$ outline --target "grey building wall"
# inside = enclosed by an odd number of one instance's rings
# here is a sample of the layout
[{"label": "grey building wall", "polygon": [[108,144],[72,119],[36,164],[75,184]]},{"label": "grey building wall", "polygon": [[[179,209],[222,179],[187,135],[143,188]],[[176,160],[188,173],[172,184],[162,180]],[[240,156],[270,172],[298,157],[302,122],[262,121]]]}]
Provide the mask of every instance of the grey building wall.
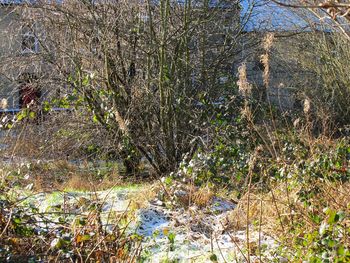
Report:
[{"label": "grey building wall", "polygon": [[21,44],[21,37],[18,33],[18,25],[15,19],[17,15],[15,11],[15,7],[3,6],[0,5],[0,101],[7,101],[7,107],[9,108],[18,107],[18,95],[17,84],[15,80],[17,77],[17,73],[18,69],[16,69],[14,61],[14,56],[17,56],[20,50]]}]

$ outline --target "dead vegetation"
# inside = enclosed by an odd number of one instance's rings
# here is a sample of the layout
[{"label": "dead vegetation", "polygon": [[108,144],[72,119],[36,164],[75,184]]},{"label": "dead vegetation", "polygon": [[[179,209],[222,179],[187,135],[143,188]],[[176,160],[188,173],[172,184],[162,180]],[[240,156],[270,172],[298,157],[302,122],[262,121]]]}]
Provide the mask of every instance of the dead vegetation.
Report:
[{"label": "dead vegetation", "polygon": [[[301,95],[302,108],[291,113],[279,110],[268,98],[257,98],[253,93],[253,85],[248,80],[247,65],[244,61],[239,68],[238,81],[218,86],[217,79],[228,74],[226,64],[231,63],[235,52],[226,33],[222,51],[214,55],[212,45],[206,41],[205,34],[219,29],[208,26],[218,13],[210,8],[200,14],[188,4],[184,13],[179,8],[171,9],[170,1],[163,0],[158,7],[151,7],[149,2],[145,3],[146,22],[137,15],[127,13],[128,3],[115,1],[115,5],[95,5],[82,1],[75,1],[66,5],[43,6],[37,9],[24,6],[31,18],[40,17],[47,28],[54,27],[47,36],[56,51],[59,75],[49,75],[73,87],[74,98],[68,104],[69,90],[59,98],[59,103],[67,103],[67,111],[44,114],[41,120],[27,116],[21,120],[17,120],[1,139],[4,146],[0,155],[4,161],[0,189],[0,244],[6,248],[14,261],[36,257],[44,261],[103,262],[136,262],[140,258],[142,237],[126,234],[127,225],[134,219],[128,214],[117,212],[110,215],[114,225],[110,234],[101,228],[101,205],[96,198],[80,197],[73,208],[93,208],[76,222],[52,222],[36,211],[30,212],[9,194],[18,191],[51,192],[56,189],[64,193],[69,190],[87,191],[96,196],[98,191],[137,182],[142,183],[144,189],[131,194],[130,211],[146,209],[155,201],[162,207],[184,212],[192,218],[186,222],[187,229],[200,229],[212,241],[213,229],[205,218],[209,215],[215,217],[215,198],[227,199],[235,209],[224,217],[222,233],[245,231],[245,247],[240,252],[248,263],[253,255],[263,262],[260,235],[264,233],[274,238],[278,247],[272,252],[279,259],[295,262],[303,261],[316,262],[321,258],[329,262],[350,262],[350,215],[349,174],[350,150],[349,137],[339,131],[337,125],[348,124],[347,88],[347,75],[343,72],[341,82],[334,72],[343,67],[338,57],[329,56],[325,67],[315,71],[328,89],[321,90],[322,94],[307,87]],[[262,77],[264,93],[268,94],[274,72],[272,63],[276,38],[273,34],[268,34],[262,41]],[[60,237],[51,232],[40,234],[25,225],[40,220],[54,224],[61,232]],[[64,46],[57,42],[62,34],[68,34]],[[259,241],[252,241],[252,231],[259,232]],[[67,54],[80,58],[68,62],[64,59]],[[169,243],[175,242],[175,237],[166,232]],[[132,1],[132,11],[143,9]],[[347,53],[345,49],[341,42],[337,50]],[[76,68],[76,73],[59,68]],[[59,18],[60,24],[51,19],[51,15]],[[335,110],[338,106],[343,110],[339,115]],[[156,28],[153,19],[162,26]],[[197,47],[191,49],[193,39]]]}]

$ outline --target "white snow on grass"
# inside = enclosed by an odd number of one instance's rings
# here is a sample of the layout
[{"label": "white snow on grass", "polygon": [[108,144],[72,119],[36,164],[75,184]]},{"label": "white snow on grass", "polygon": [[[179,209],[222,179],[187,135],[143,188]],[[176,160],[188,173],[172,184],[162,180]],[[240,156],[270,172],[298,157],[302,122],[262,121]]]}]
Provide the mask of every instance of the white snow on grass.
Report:
[{"label": "white snow on grass", "polygon": [[[194,205],[186,208],[167,208],[158,200],[153,200],[147,206],[131,212],[130,203],[131,195],[140,189],[134,188],[118,188],[110,190],[95,192],[54,192],[49,194],[41,193],[27,198],[26,203],[36,207],[43,213],[62,211],[66,219],[72,222],[76,216],[90,213],[92,209],[99,207],[101,212],[101,221],[107,232],[114,229],[113,215],[119,215],[127,212],[136,214],[136,219],[129,225],[128,233],[134,233],[143,237],[142,252],[144,262],[164,262],[164,260],[176,260],[176,262],[212,262],[215,256],[218,262],[244,262],[247,255],[246,248],[246,230],[232,231],[225,229],[224,224],[229,212],[235,208],[235,204],[227,200],[215,197],[207,207],[201,208]],[[277,243],[270,237],[261,233],[259,242],[259,233],[251,227],[249,240],[251,247],[255,247],[255,255],[259,247],[263,248],[262,256],[263,262],[272,261],[273,255],[267,254],[276,248]],[[54,228],[54,224],[42,224],[41,228]],[[59,215],[52,214],[52,221],[58,222]],[[259,258],[252,256],[252,261]]]}]

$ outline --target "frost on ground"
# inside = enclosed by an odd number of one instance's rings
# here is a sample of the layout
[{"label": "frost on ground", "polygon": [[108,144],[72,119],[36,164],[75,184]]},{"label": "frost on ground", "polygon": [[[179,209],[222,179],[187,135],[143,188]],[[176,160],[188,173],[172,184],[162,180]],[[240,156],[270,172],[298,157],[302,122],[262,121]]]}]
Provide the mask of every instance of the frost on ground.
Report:
[{"label": "frost on ground", "polygon": [[[246,230],[231,232],[225,229],[225,222],[227,219],[227,214],[235,208],[234,204],[228,201],[218,198],[214,198],[210,206],[204,209],[193,206],[186,209],[182,208],[173,210],[167,209],[156,202],[151,202],[147,208],[141,209],[137,212],[139,225],[137,229],[137,233],[145,237],[143,254],[146,260],[150,262],[165,262],[165,260],[175,260],[175,262],[209,262],[217,260],[219,262],[244,262],[247,260],[246,243]],[[276,247],[276,242],[271,238],[261,233],[260,238],[260,246],[264,262],[268,259],[272,260],[272,255],[267,254],[270,250]],[[251,230],[249,245],[257,252],[259,245],[259,232]],[[252,255],[251,260],[260,258]]]},{"label": "frost on ground", "polygon": [[[133,194],[140,189],[134,188],[118,188],[110,190],[92,193],[88,192],[64,192],[42,193],[25,198],[23,202],[33,207],[37,207],[40,213],[48,213],[48,221],[37,226],[39,232],[54,229],[63,217],[67,221],[73,222],[79,216],[90,213],[91,208],[99,207],[102,227],[107,231],[115,231],[113,219],[117,216],[127,212],[137,215],[128,228],[128,232],[136,234],[143,237],[143,248],[142,257],[145,262],[163,262],[167,260],[174,260],[178,262],[245,262],[247,258],[247,239],[245,230],[232,231],[225,228],[228,215],[235,207],[235,203],[215,197],[206,207],[202,208],[195,206],[184,208],[166,208],[163,202],[156,200],[151,201],[142,208],[134,210],[130,206]],[[251,260],[262,258],[262,262],[271,261],[274,255],[270,255],[277,245],[272,238],[251,228],[249,236],[249,243],[251,254]]]}]

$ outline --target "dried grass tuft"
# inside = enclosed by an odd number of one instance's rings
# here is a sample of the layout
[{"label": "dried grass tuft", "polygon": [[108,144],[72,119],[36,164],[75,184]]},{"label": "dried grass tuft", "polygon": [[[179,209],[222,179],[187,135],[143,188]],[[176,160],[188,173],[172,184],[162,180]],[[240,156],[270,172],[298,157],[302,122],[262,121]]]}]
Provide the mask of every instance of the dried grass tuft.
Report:
[{"label": "dried grass tuft", "polygon": [[141,189],[139,191],[131,193],[129,195],[130,200],[132,200],[131,206],[131,210],[134,210],[146,207],[150,201],[155,199],[157,191],[149,185],[143,185]]},{"label": "dried grass tuft", "polygon": [[311,109],[311,102],[309,98],[306,98],[304,101],[303,108],[304,114],[309,114]]},{"label": "dried grass tuft", "polygon": [[[255,193],[252,190],[248,199],[248,193],[243,196],[239,201],[235,209],[229,214],[228,218],[227,227],[236,230],[246,229],[247,225],[257,224],[260,226],[263,232],[267,232],[276,236],[284,232],[285,224],[292,221],[296,214],[291,212],[290,206],[299,207],[302,205],[297,201],[296,194],[298,191],[297,189],[287,194],[284,188],[286,186],[282,184],[273,188],[273,192],[265,193]],[[249,209],[249,214],[247,215],[248,200],[250,200]],[[247,223],[247,218],[249,218],[249,222]]]},{"label": "dried grass tuft", "polygon": [[246,64],[244,63],[238,68],[239,78],[237,84],[239,88],[239,94],[245,97],[250,97],[252,94],[252,85],[248,82],[247,77],[247,73]]},{"label": "dried grass tuft", "polygon": [[267,89],[269,85],[270,74],[269,55],[271,49],[273,44],[274,38],[274,34],[272,33],[268,33],[265,37],[263,41],[263,48],[265,52],[261,57],[260,60],[264,67],[263,78],[264,84]]},{"label": "dried grass tuft", "polygon": [[71,176],[68,180],[64,185],[64,188],[68,189],[72,189],[84,191],[89,191],[94,190],[95,187],[93,182],[87,178],[82,177],[81,175],[76,175]]},{"label": "dried grass tuft", "polygon": [[213,196],[214,198],[214,193],[211,191],[209,187],[203,187],[205,188],[200,188],[192,194],[191,199],[193,203],[200,207],[204,207],[211,203]]},{"label": "dried grass tuft", "polygon": [[274,34],[272,33],[268,33],[263,40],[263,47],[266,52],[269,52],[271,50],[274,40]]},{"label": "dried grass tuft", "polygon": [[[254,193],[254,191],[250,193],[249,215],[247,217],[248,198],[248,194],[244,195],[239,201],[235,209],[228,215],[226,224],[227,228],[234,230],[241,230],[246,229],[247,225],[257,227],[263,232],[267,233],[278,240],[287,240],[291,241],[294,237],[289,230],[294,228],[295,224],[303,222],[304,227],[306,232],[318,231],[318,226],[309,220],[309,214],[311,209],[318,214],[323,214],[322,210],[326,207],[336,211],[345,211],[350,212],[350,196],[348,193],[350,183],[330,182],[322,182],[319,186],[320,192],[312,200],[312,206],[305,206],[298,198],[297,194],[300,189],[296,188],[292,190],[286,190],[286,184],[282,183],[275,185],[269,193]],[[247,218],[249,218],[249,222],[247,223]],[[350,225],[350,221],[347,223]]]},{"label": "dried grass tuft", "polygon": [[269,54],[268,53],[261,55],[261,56],[260,60],[264,67],[263,75],[263,79],[265,87],[268,87],[269,85],[270,73],[269,58]]}]

